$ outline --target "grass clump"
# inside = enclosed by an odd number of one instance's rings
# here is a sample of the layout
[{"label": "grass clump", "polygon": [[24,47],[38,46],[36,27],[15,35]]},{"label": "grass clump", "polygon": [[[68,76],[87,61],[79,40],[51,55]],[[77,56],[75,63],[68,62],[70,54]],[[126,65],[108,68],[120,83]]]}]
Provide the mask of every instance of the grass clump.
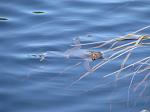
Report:
[{"label": "grass clump", "polygon": [[[148,42],[150,39],[150,35],[142,34],[141,32],[149,28],[150,28],[150,25],[147,26],[142,28],[129,34],[119,37],[109,40],[100,42],[96,42],[80,44],[82,46],[86,46],[91,45],[95,46],[91,48],[100,48],[98,49],[105,47],[105,48],[108,47],[108,48],[100,52],[105,56],[105,54],[110,53],[110,55],[106,57],[97,64],[92,67],[91,67],[90,71],[88,71],[84,73],[75,81],[71,84],[71,86],[79,81],[85,77],[93,73],[97,70],[99,70],[105,65],[113,61],[113,60],[120,59],[124,56],[124,58],[120,64],[120,68],[117,70],[108,74],[106,74],[102,77],[106,78],[111,76],[115,76],[116,81],[128,77],[132,77],[128,88],[128,100],[129,98],[130,89],[133,83],[133,81],[136,75],[141,74],[143,73],[145,77],[144,77],[142,81],[138,83],[134,89],[134,91],[138,91],[137,90],[141,85],[145,84],[145,86],[140,95],[142,95],[146,88],[147,83],[146,82],[150,76],[150,56],[145,57],[130,64],[127,64],[127,61],[130,61],[130,58],[136,49],[141,49],[145,47],[149,47],[150,43]],[[122,77],[121,73],[128,70],[130,68],[132,68],[134,70],[128,74],[124,74]],[[77,45],[73,45],[71,46],[75,46]],[[109,44],[109,48],[108,46]]]}]

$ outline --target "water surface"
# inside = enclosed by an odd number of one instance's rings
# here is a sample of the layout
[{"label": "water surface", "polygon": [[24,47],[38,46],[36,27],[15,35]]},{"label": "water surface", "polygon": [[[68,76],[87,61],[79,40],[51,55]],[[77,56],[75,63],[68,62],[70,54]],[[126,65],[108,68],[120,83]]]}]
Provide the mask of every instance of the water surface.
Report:
[{"label": "water surface", "polygon": [[[150,18],[150,0],[73,0],[29,0],[31,1],[23,0],[0,0],[0,43],[1,44],[0,51],[1,62],[0,65],[0,111],[3,112],[74,112],[111,112],[138,112],[143,109],[150,109],[150,103],[149,86],[143,96],[139,96],[139,92],[131,92],[129,105],[127,107],[127,92],[130,80],[130,78],[128,78],[121,80],[116,84],[113,77],[104,79],[104,75],[113,71],[119,66],[118,61],[114,61],[107,66],[97,71],[81,80],[77,83],[70,87],[71,84],[81,76],[86,70],[82,65],[73,68],[61,74],[59,73],[67,67],[81,61],[73,58],[69,59],[64,58],[63,56],[53,55],[47,58],[43,61],[39,61],[39,59],[32,57],[32,54],[39,54],[48,51],[55,51],[61,54],[62,53],[71,47],[72,41],[75,37],[80,37],[82,43],[100,41],[111,39],[121,35],[124,35],[141,28],[150,24],[149,18]],[[136,51],[141,54],[140,57],[148,55],[149,49]],[[139,57],[136,56],[130,59],[132,60]],[[148,35],[150,33],[148,29],[147,31]]]}]

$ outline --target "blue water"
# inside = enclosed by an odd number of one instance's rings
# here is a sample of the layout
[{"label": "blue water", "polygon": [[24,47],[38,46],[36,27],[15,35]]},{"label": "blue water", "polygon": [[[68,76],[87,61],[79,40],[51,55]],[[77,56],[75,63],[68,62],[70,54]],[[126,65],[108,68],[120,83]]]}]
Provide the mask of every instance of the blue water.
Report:
[{"label": "blue water", "polygon": [[[37,54],[49,51],[55,51],[60,54],[70,48],[72,41],[75,37],[80,37],[82,43],[100,41],[111,39],[121,35],[124,35],[141,28],[150,24],[149,18],[150,18],[150,0],[0,0],[0,60],[1,58],[0,67],[0,112],[138,112],[143,109],[150,110],[150,87],[148,87],[142,96],[139,96],[139,92],[131,92],[129,104],[127,106],[127,93],[130,80],[128,78],[121,80],[116,83],[113,78],[103,78],[104,75],[115,70],[114,65],[119,66],[118,61],[114,61],[107,66],[99,70],[84,78],[72,86],[69,86],[82,75],[86,71],[83,66],[78,66],[71,69],[60,74],[65,68],[80,61],[77,60],[64,58],[63,56],[53,55],[40,62],[37,58],[33,57],[32,54]],[[138,52],[144,55],[148,55],[148,49],[139,51]],[[39,11],[44,13],[33,13]]]}]

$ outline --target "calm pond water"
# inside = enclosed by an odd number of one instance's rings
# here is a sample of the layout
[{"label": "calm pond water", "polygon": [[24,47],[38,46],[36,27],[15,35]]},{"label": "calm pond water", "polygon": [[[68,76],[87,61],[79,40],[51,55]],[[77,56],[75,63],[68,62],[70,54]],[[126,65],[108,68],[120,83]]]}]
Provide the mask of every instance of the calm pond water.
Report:
[{"label": "calm pond water", "polygon": [[[142,96],[139,96],[142,86],[139,91],[134,92],[131,88],[129,104],[127,105],[128,90],[129,84],[131,78],[126,78],[115,82],[114,77],[103,78],[103,76],[115,70],[119,66],[118,61],[114,61],[107,66],[102,68],[101,70],[98,70],[71,86],[71,84],[79,78],[87,70],[81,65],[72,67],[72,69],[64,70],[67,67],[75,64],[81,61],[80,59],[71,58],[67,59],[63,57],[62,53],[71,47],[72,41],[75,37],[80,37],[82,43],[86,43],[107,40],[114,38],[121,35],[124,35],[137,30],[150,24],[150,0],[0,0],[0,55],[1,59],[0,68],[0,112],[139,112],[144,109],[150,110],[150,89],[149,85]],[[37,57],[31,56],[34,54],[39,54],[47,51],[53,51],[54,53],[41,62]],[[149,50],[148,49],[136,51],[140,53],[140,57],[136,55],[130,58],[131,61],[136,58],[149,55]],[[138,76],[137,81],[142,79]],[[148,29],[146,33],[150,34]]]}]

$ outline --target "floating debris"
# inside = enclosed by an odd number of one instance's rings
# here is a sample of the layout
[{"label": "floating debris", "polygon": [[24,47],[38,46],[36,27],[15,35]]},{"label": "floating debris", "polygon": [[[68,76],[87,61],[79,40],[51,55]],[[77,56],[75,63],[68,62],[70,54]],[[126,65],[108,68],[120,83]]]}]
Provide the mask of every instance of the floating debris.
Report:
[{"label": "floating debris", "polygon": [[35,11],[31,13],[38,14],[45,14],[47,12],[39,11]]},{"label": "floating debris", "polygon": [[4,17],[0,17],[0,21],[4,21],[8,20],[8,19]]}]

